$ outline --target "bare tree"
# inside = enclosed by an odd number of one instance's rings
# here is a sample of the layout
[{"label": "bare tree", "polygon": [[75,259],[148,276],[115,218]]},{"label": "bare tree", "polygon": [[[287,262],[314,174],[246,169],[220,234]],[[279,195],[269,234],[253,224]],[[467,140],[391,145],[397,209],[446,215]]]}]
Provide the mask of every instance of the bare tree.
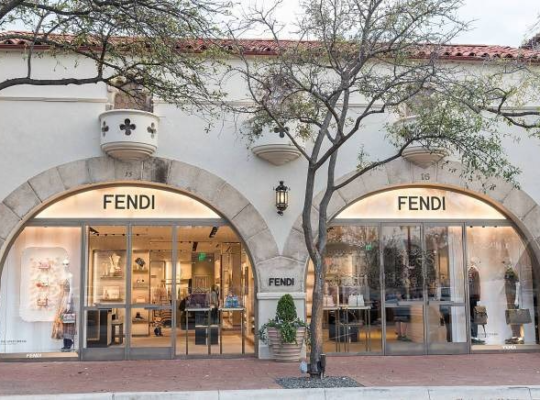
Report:
[{"label": "bare tree", "polygon": [[[241,41],[236,41],[236,53],[244,63],[233,71],[245,77],[253,105],[235,111],[249,113],[247,133],[253,138],[260,136],[267,127],[274,128],[287,136],[307,161],[302,221],[305,242],[315,273],[311,319],[311,334],[310,373],[317,376],[322,348],[323,292],[325,278],[324,257],[327,241],[328,206],[334,193],[359,177],[402,156],[404,150],[412,144],[424,146],[428,151],[441,148],[461,158],[467,178],[502,176],[511,182],[519,171],[507,160],[501,140],[507,134],[499,128],[502,121],[522,126],[536,133],[538,126],[538,111],[519,112],[524,97],[518,89],[534,94],[538,83],[530,66],[516,61],[487,63],[476,73],[442,60],[445,46],[468,26],[455,16],[461,0],[305,0],[302,4],[303,13],[297,25],[297,40],[281,40],[281,29],[274,16],[275,7],[265,10],[255,10],[246,17],[245,26],[251,28],[258,24],[269,34],[273,56],[252,60],[244,54]],[[401,113],[405,108],[413,117],[406,123],[389,126],[385,138],[395,146],[395,152],[384,159],[371,158],[363,151],[362,140],[371,140],[375,132],[366,132],[362,126],[374,116],[389,113]],[[335,171],[341,147],[353,139],[359,144],[359,165],[357,171],[342,181],[337,181]],[[324,183],[323,195],[315,200],[316,179],[322,179]],[[350,106],[353,102],[366,104],[360,111]],[[311,143],[305,149],[301,144],[301,139],[308,139]]]},{"label": "bare tree", "polygon": [[[219,32],[214,21],[227,12],[220,0],[0,0],[0,11],[0,41],[24,45],[24,55],[26,67],[20,74],[0,82],[0,90],[19,85],[82,85],[102,82],[120,89],[136,85],[172,103],[180,104],[185,102],[205,100],[215,95],[206,83],[216,74],[209,61],[211,54],[206,49],[205,41],[213,39]],[[46,79],[35,74],[33,63],[45,53],[51,57],[75,56],[79,62],[89,60],[96,68],[88,76],[75,72],[69,72],[67,77]]]}]

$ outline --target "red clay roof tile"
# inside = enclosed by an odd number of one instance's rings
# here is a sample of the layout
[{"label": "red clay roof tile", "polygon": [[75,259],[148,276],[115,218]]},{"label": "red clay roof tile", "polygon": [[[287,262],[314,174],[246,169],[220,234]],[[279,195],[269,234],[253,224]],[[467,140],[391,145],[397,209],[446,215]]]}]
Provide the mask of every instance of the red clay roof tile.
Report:
[{"label": "red clay roof tile", "polygon": [[[468,45],[457,44],[453,45],[443,45],[438,48],[433,46],[419,46],[409,55],[413,58],[423,58],[428,57],[435,51],[441,59],[471,61],[484,61],[490,58],[519,59],[525,61],[538,61],[540,57],[540,51],[527,47],[515,48],[507,46],[491,45]],[[273,40],[255,39],[242,39],[235,43],[230,40],[217,40],[211,42],[198,39],[179,42],[175,47],[180,50],[200,52],[206,50],[210,44],[218,45],[232,51],[236,45],[241,46],[248,55],[275,55],[281,49],[296,45],[299,42],[292,40],[282,40],[278,46]],[[32,33],[26,32],[11,31],[7,32],[0,32],[0,49],[22,49],[30,45],[32,41],[22,37],[9,38],[15,35],[32,37]],[[321,42],[310,41],[303,41],[302,45],[308,48],[318,48]],[[113,39],[117,43],[136,41],[134,38],[118,37]],[[69,39],[71,36],[50,35],[51,40]],[[47,43],[38,41],[36,45],[40,48],[48,47]],[[99,42],[91,40],[86,45],[93,46],[99,46]]]}]

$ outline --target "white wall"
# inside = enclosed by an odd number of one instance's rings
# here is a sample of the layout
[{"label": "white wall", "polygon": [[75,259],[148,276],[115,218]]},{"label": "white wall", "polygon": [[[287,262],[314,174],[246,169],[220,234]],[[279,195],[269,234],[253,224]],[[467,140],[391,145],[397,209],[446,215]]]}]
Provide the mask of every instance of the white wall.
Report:
[{"label": "white wall", "polygon": [[[14,87],[0,93],[0,199],[4,198],[12,191],[30,178],[48,169],[71,161],[103,155],[99,143],[98,115],[106,109],[108,95],[105,85],[96,85],[57,87]],[[241,121],[236,121],[229,115],[216,117],[210,132],[206,133],[207,120],[180,110],[173,106],[158,102],[154,112],[161,117],[160,142],[156,156],[174,159],[203,168],[227,181],[245,195],[265,218],[281,250],[292,225],[301,211],[306,161],[300,159],[280,167],[274,166],[254,156],[247,147],[247,142],[240,134]],[[362,143],[367,153],[376,158],[391,154],[393,148],[385,141],[384,123],[393,117],[376,115],[366,122],[361,132],[339,152],[341,158],[336,175],[342,175],[356,168],[359,148]],[[520,180],[523,190],[540,202],[539,150],[540,140],[525,139],[520,143],[506,143],[511,158],[523,171]],[[67,57],[59,62],[48,57],[35,61],[34,70],[43,76],[68,76],[73,72],[79,77],[93,74],[93,64],[84,61],[74,70],[75,59]],[[273,188],[283,179],[291,188],[289,208],[281,218],[275,213]],[[14,75],[13,70],[21,71],[25,64],[16,53],[0,52],[0,80]],[[245,100],[245,86],[238,76],[227,82],[227,90],[235,100]],[[478,68],[474,63],[469,68]]]}]

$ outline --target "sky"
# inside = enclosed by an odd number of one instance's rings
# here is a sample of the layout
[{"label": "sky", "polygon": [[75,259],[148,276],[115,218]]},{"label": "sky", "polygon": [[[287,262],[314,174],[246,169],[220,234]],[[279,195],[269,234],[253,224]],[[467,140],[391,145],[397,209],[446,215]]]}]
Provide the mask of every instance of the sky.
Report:
[{"label": "sky", "polygon": [[[464,6],[459,13],[462,20],[472,21],[471,30],[462,34],[454,43],[465,44],[480,44],[501,45],[519,47],[524,40],[540,32],[540,24],[536,27],[536,31],[530,30],[540,18],[540,0],[464,0]],[[299,0],[281,0],[282,2],[278,10],[279,21],[285,23],[292,23],[295,19],[295,15],[299,9]],[[263,4],[266,8],[275,0],[233,0],[235,5],[246,8],[251,4]],[[23,29],[16,25],[9,29]],[[257,35],[249,35],[252,37]]]},{"label": "sky", "polygon": [[[533,36],[531,29],[534,24],[538,19],[540,12],[540,0],[466,0],[465,5],[460,13],[462,19],[471,20],[476,20],[473,24],[474,30],[466,33],[456,41],[462,44],[495,44],[512,46],[516,47],[520,45],[524,39]],[[533,33],[539,33],[540,28]]]},{"label": "sky", "polygon": [[[479,44],[502,45],[519,47],[524,40],[534,35],[531,29],[540,16],[540,0],[464,0],[464,5],[459,14],[462,20],[470,21],[474,20],[471,31],[463,33],[454,43],[465,44]],[[298,11],[298,0],[283,0],[278,13],[280,22],[294,21],[294,16]],[[244,5],[265,3],[264,0],[239,0]],[[539,26],[534,34],[540,32]],[[265,6],[271,1],[267,0]]]}]

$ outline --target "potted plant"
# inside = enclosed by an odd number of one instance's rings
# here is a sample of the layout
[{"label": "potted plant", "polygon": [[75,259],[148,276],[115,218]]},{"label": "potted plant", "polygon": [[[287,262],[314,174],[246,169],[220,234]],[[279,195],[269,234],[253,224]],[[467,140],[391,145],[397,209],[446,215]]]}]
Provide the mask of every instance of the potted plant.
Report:
[{"label": "potted plant", "polygon": [[309,338],[308,325],[303,321],[298,318],[295,304],[291,294],[285,294],[280,299],[278,303],[275,318],[271,319],[261,327],[258,334],[260,339],[265,343],[270,345],[276,361],[299,361],[301,350],[305,340]]}]

